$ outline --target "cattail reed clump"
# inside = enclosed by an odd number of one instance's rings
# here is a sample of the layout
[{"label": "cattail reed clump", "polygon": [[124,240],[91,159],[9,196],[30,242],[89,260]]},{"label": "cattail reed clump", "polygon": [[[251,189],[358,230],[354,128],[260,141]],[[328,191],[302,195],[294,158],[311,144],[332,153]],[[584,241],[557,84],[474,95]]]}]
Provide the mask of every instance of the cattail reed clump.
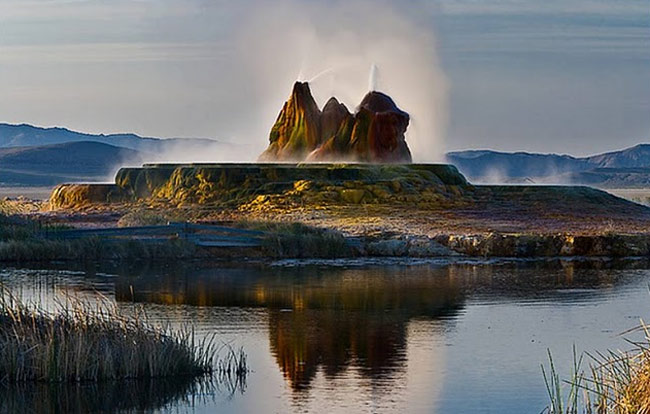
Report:
[{"label": "cattail reed clump", "polygon": [[564,381],[559,378],[549,352],[550,367],[548,372],[542,367],[550,399],[550,403],[545,412],[552,414],[599,414],[603,413],[622,414],[650,414],[650,326],[642,322],[640,326],[625,333],[639,331],[643,332],[644,338],[638,341],[627,340],[634,348],[628,352],[610,351],[593,355],[587,354],[592,361],[586,374],[581,368],[583,357],[578,357],[574,349],[574,365],[569,379]]},{"label": "cattail reed clump", "polygon": [[28,381],[37,381],[54,383],[111,380],[159,378],[177,376],[195,377],[213,372],[217,351],[212,336],[196,341],[193,331],[189,329],[173,330],[148,324],[143,312],[130,317],[106,301],[93,305],[71,297],[60,303],[56,312],[48,312],[36,305],[28,305],[3,290],[0,294],[0,383],[18,383]]}]

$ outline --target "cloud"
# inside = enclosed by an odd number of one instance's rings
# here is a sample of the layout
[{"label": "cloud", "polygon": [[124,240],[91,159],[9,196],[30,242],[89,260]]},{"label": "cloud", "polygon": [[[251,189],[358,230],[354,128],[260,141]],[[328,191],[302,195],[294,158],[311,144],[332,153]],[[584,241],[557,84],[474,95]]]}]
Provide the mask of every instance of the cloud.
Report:
[{"label": "cloud", "polygon": [[445,148],[484,147],[556,151],[590,152],[645,140],[650,129],[647,114],[650,79],[650,36],[647,0],[459,0],[353,1],[291,0],[269,1],[255,0],[0,0],[0,111],[3,121],[65,126],[89,132],[132,132],[152,136],[206,136],[254,146],[243,155],[252,160],[267,145],[268,131],[300,72],[305,79],[331,68],[313,82],[313,90],[320,105],[333,93],[353,109],[367,90],[370,65],[378,65],[378,87],[393,96],[398,104],[413,116],[407,139],[418,161],[436,160]]}]

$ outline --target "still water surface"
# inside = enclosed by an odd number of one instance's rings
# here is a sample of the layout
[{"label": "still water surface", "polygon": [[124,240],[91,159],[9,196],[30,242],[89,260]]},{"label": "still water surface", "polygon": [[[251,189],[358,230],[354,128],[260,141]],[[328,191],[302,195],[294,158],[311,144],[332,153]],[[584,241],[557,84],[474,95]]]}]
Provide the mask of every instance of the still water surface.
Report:
[{"label": "still water surface", "polygon": [[59,268],[0,269],[0,281],[21,297],[53,307],[54,299],[64,291],[91,299],[103,294],[127,312],[142,304],[151,320],[175,324],[191,323],[199,335],[213,333],[234,347],[244,347],[251,370],[245,385],[234,390],[224,386],[182,384],[177,382],[101,384],[60,388],[36,387],[0,388],[1,407],[22,407],[27,412],[120,412],[124,411],[190,413],[228,412],[243,413],[325,412],[330,413],[372,412],[391,413],[540,413],[548,402],[539,364],[547,362],[547,348],[553,352],[557,365],[569,368],[574,343],[579,351],[599,351],[626,346],[618,334],[650,316],[650,263],[642,261],[614,262],[538,262],[347,266],[288,266],[207,264],[173,267],[113,267],[105,265],[72,270]]}]

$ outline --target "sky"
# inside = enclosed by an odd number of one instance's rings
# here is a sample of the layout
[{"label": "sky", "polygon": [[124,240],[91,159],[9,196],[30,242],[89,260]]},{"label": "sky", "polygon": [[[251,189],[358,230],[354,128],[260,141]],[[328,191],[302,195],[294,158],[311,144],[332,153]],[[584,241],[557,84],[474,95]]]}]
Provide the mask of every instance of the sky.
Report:
[{"label": "sky", "polygon": [[444,151],[475,148],[553,152],[587,155],[650,141],[650,1],[644,0],[413,0],[391,1],[241,0],[0,0],[0,122],[58,126],[91,133],[132,132],[151,137],[208,137],[246,145],[249,159],[266,146],[269,130],[295,79],[309,79],[322,71],[327,71],[312,82],[314,94],[321,105],[334,92],[352,109],[367,90],[370,63],[377,63],[380,90],[385,89],[413,118],[409,139],[417,161],[438,160]]}]

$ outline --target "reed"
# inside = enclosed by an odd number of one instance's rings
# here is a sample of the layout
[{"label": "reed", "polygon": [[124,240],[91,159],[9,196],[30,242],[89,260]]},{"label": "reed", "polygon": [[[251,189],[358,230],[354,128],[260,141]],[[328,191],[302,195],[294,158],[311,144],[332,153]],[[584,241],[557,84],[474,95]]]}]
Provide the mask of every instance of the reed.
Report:
[{"label": "reed", "polygon": [[[546,384],[550,402],[545,411],[550,414],[593,414],[650,414],[650,327],[642,322],[640,326],[624,333],[643,332],[644,338],[639,341],[626,341],[633,346],[631,351],[609,351],[605,353],[587,354],[591,361],[586,374],[581,368],[582,357],[578,358],[574,348],[574,367],[568,380],[562,381],[557,373],[552,357],[549,351],[549,367],[547,371],[542,365],[542,370]],[[568,393],[562,392],[568,389]]]},{"label": "reed", "polygon": [[177,377],[196,377],[215,372],[237,379],[247,373],[245,354],[241,351],[219,359],[213,336],[197,340],[192,329],[173,330],[168,327],[155,327],[149,324],[143,311],[135,312],[135,316],[128,316],[105,300],[93,305],[70,297],[59,303],[55,312],[48,312],[35,305],[27,305],[13,296],[4,289],[0,295],[0,381],[6,383],[43,382],[56,383]]},{"label": "reed", "polygon": [[0,242],[4,240],[23,240],[33,236],[36,232],[37,224],[38,223],[15,216],[9,216],[0,212]]}]

